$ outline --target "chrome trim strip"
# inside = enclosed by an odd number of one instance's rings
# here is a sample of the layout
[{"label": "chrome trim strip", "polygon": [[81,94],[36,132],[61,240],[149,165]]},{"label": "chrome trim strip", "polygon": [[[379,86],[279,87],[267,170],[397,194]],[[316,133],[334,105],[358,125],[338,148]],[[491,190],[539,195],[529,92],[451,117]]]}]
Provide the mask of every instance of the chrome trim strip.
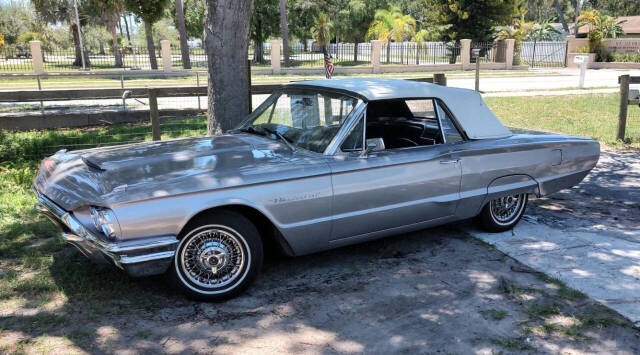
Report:
[{"label": "chrome trim strip", "polygon": [[363,110],[366,110],[367,102],[362,101],[352,112],[347,118],[338,132],[334,137],[325,150],[324,155],[330,156],[335,154],[339,149],[342,143],[347,137],[350,133],[353,128],[358,122],[361,114]]},{"label": "chrome trim strip", "polygon": [[171,236],[167,236],[163,237],[156,237],[148,239],[141,240],[137,240],[115,244],[111,244],[111,246],[107,248],[107,251],[113,253],[129,252],[162,247],[173,245],[178,243],[178,241],[175,237]]},{"label": "chrome trim strip", "polygon": [[175,251],[165,251],[161,252],[136,256],[126,256],[120,257],[118,263],[121,264],[126,265],[139,263],[171,258],[175,255]]}]

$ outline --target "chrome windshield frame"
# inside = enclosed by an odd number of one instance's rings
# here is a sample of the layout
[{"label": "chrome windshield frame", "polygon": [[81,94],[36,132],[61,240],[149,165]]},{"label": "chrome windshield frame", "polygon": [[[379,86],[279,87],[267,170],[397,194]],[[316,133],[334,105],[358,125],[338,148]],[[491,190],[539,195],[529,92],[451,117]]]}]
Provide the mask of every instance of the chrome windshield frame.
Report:
[{"label": "chrome windshield frame", "polygon": [[360,103],[351,113],[347,118],[338,132],[334,137],[325,150],[324,155],[330,156],[334,155],[340,151],[340,147],[344,141],[352,131],[359,122],[360,117],[366,112],[368,102],[360,99]]}]

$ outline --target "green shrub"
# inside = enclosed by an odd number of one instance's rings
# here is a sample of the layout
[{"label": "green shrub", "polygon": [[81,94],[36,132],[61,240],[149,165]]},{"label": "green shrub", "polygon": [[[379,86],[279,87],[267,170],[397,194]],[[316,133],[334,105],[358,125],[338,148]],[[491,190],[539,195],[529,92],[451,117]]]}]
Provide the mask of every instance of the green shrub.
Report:
[{"label": "green shrub", "polygon": [[609,56],[611,60],[607,60],[607,61],[612,62],[625,62],[640,63],[640,53],[618,53],[612,52],[614,53],[609,53]]}]

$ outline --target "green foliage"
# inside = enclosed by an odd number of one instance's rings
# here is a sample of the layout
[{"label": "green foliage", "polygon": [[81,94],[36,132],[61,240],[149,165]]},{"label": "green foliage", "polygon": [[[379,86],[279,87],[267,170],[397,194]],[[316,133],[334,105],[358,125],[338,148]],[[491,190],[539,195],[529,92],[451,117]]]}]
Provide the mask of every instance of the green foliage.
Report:
[{"label": "green foliage", "polygon": [[[206,0],[183,0],[183,10],[187,35],[190,38],[202,38],[204,31],[204,16],[206,4]],[[172,22],[177,24],[175,7],[173,5],[170,10]],[[265,1],[254,1],[254,9],[259,6]]]},{"label": "green foliage", "polygon": [[640,53],[618,53],[612,52],[614,53],[609,53],[607,56],[606,61],[613,62],[625,62],[640,63]]},{"label": "green foliage", "polygon": [[610,16],[603,14],[596,10],[589,10],[583,12],[578,18],[578,27],[588,26],[589,32],[588,36],[590,52],[599,54],[603,52],[602,44],[602,40],[606,38],[616,38],[618,35],[623,33],[622,29],[620,26],[621,22],[616,21],[616,19]]},{"label": "green foliage", "polygon": [[133,13],[144,21],[148,23],[152,24],[158,21],[163,18],[167,9],[170,5],[170,0],[125,0],[125,6],[127,10]]},{"label": "green foliage", "polygon": [[640,15],[640,1],[630,0],[586,0],[584,5],[582,5],[592,9],[597,9],[604,13],[615,17],[622,16],[627,16]]},{"label": "green foliage", "polygon": [[523,10],[521,6],[521,0],[477,0],[473,1],[459,0],[431,0],[429,17],[437,24],[442,25],[450,24],[451,26],[447,31],[447,36],[453,40],[459,40],[465,38],[471,39],[477,42],[488,41],[493,38],[493,27],[507,25],[511,23],[513,17],[519,16]]},{"label": "green foliage", "polygon": [[[172,21],[167,18],[162,18],[161,20],[153,24],[152,31],[152,37],[155,45],[159,46],[161,40],[169,40],[173,48],[179,48],[179,35]],[[140,26],[137,33],[132,36],[132,41],[135,46],[140,47],[146,46],[146,34],[144,26]]]},{"label": "green foliage", "polygon": [[323,47],[323,51],[325,47],[330,41],[331,37],[331,33],[333,29],[333,24],[329,20],[327,16],[322,13],[314,18],[314,24],[311,31],[313,38],[319,46]]},{"label": "green foliage", "polygon": [[413,40],[419,43],[424,42],[440,41],[444,38],[445,34],[451,27],[451,25],[436,25],[428,27],[419,30],[414,36]]},{"label": "green foliage", "polygon": [[563,34],[554,28],[551,24],[551,19],[547,19],[539,23],[534,24],[532,29],[527,35],[527,40],[550,41],[554,40],[557,36]]},{"label": "green foliage", "polygon": [[251,21],[250,36],[254,43],[262,43],[271,36],[276,35],[280,31],[279,18],[279,5],[278,0],[264,0],[262,1],[254,2],[254,4],[251,16]]},{"label": "green foliage", "polygon": [[33,12],[25,2],[10,1],[12,2],[0,2],[0,33],[4,38],[4,42],[9,45],[14,44],[21,33],[29,31],[34,19]]},{"label": "green foliage", "polygon": [[338,4],[339,10],[336,19],[335,27],[336,31],[339,35],[341,40],[344,39],[349,42],[360,42],[364,41],[369,27],[373,20],[377,9],[387,6],[387,1],[379,0],[341,0]]},{"label": "green foliage", "polygon": [[411,38],[415,35],[416,22],[414,18],[409,15],[403,15],[397,7],[392,7],[388,9],[380,9],[376,11],[373,21],[367,32],[367,38],[375,38],[389,43],[393,41],[400,42]]}]

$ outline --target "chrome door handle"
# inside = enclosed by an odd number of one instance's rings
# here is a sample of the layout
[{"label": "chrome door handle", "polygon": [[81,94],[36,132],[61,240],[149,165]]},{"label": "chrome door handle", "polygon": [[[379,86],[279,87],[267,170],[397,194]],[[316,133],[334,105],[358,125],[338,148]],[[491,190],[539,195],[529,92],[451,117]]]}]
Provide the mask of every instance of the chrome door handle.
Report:
[{"label": "chrome door handle", "polygon": [[443,164],[454,164],[459,162],[459,159],[457,158],[451,158],[453,159],[448,159],[440,160],[440,163]]}]

